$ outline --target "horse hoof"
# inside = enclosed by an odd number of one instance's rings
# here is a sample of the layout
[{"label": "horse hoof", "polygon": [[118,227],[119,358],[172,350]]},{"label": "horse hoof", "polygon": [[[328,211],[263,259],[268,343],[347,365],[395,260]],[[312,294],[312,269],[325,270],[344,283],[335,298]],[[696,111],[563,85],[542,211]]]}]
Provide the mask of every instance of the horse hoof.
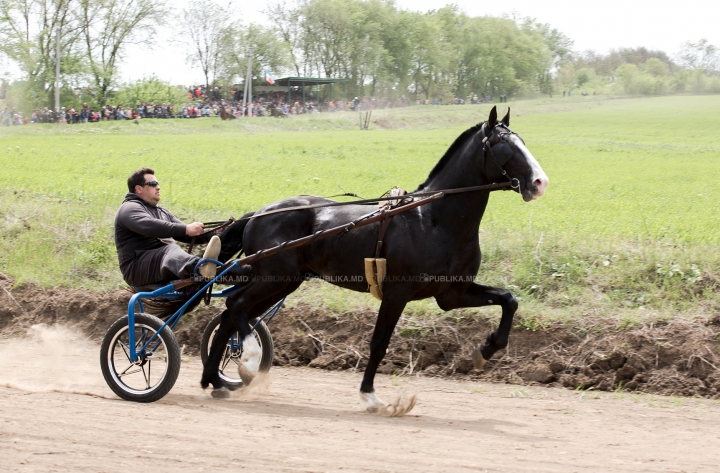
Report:
[{"label": "horse hoof", "polygon": [[377,414],[380,410],[385,408],[386,404],[382,401],[373,393],[366,393],[360,392],[360,399],[361,409],[368,413]]},{"label": "horse hoof", "polygon": [[255,375],[243,365],[239,365],[238,368],[238,373],[242,381],[244,386],[249,386],[255,377]]},{"label": "horse hoof", "polygon": [[485,365],[487,361],[482,355],[480,351],[481,350],[474,350],[472,353],[472,361],[475,368],[475,369],[479,370],[483,370]]},{"label": "horse hoof", "polygon": [[361,406],[365,412],[385,417],[398,417],[403,416],[412,410],[416,404],[417,396],[413,394],[409,399],[404,399],[401,397],[397,398],[393,403],[387,404],[382,401],[373,393],[364,393],[360,392],[361,402]]},{"label": "horse hoof", "polygon": [[218,399],[225,399],[230,397],[230,392],[227,388],[223,387],[221,388],[217,388],[212,390],[211,395],[213,398]]}]

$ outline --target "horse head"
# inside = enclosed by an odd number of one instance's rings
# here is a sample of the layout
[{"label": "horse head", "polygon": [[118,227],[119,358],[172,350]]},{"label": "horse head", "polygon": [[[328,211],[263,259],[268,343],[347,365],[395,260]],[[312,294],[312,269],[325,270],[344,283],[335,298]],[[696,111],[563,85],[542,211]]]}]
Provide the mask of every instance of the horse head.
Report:
[{"label": "horse head", "polygon": [[510,117],[510,109],[502,120],[498,121],[496,107],[492,108],[488,121],[482,127],[483,143],[482,151],[484,158],[484,169],[487,179],[493,182],[503,182],[510,180],[515,188],[522,196],[524,201],[528,202],[536,199],[544,194],[549,182],[549,179],[537,161],[527,148],[521,137],[509,129]]}]

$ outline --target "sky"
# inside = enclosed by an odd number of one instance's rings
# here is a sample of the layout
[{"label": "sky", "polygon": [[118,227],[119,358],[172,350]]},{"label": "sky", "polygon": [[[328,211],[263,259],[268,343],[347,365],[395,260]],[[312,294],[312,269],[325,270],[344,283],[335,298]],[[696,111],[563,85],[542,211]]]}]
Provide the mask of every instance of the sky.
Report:
[{"label": "sky", "polygon": [[[720,48],[720,0],[670,0],[607,0],[588,2],[573,0],[498,0],[492,1],[470,0],[396,0],[397,4],[403,9],[426,12],[453,3],[470,16],[501,16],[505,14],[533,18],[542,23],[548,23],[572,39],[575,51],[593,50],[599,53],[606,53],[610,50],[625,47],[645,47],[649,49],[666,51],[672,58],[687,40],[695,42],[703,38]],[[158,46],[153,49],[131,47],[121,68],[121,75],[124,80],[134,80],[153,75],[176,84],[197,84],[205,82],[201,71],[186,64],[183,47],[171,39],[177,37],[178,31],[168,31],[160,32]],[[238,1],[239,17],[245,22],[269,24],[262,12],[272,0]],[[178,12],[188,4],[189,0],[168,0]]]}]

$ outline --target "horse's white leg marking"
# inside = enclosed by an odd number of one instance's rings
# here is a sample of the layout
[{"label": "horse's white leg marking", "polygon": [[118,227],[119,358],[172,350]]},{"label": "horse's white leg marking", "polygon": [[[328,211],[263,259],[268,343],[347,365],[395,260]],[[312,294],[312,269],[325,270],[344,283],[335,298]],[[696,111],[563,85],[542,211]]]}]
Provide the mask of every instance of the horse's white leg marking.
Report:
[{"label": "horse's white leg marking", "polygon": [[252,333],[243,339],[243,350],[238,367],[238,373],[245,384],[249,384],[255,376],[257,376],[262,355],[260,345]]},{"label": "horse's white leg marking", "polygon": [[360,400],[361,408],[365,411],[369,413],[376,413],[385,408],[386,404],[381,400],[377,397],[375,393],[366,393],[360,392]]},{"label": "horse's white leg marking", "polygon": [[388,405],[377,397],[376,393],[366,393],[360,392],[360,398],[361,408],[366,412],[388,417],[397,417],[405,415],[412,410],[416,403],[417,395],[412,395],[409,399],[398,398],[392,403]]}]

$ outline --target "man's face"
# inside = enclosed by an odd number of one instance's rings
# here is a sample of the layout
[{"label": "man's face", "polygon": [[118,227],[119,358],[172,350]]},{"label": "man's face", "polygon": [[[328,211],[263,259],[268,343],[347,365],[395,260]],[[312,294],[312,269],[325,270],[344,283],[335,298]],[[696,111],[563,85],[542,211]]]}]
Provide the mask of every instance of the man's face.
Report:
[{"label": "man's face", "polygon": [[155,176],[151,174],[145,174],[144,177],[145,181],[145,185],[142,186],[138,185],[135,186],[135,194],[142,198],[146,202],[152,206],[156,206],[160,200],[160,187],[158,183],[155,187],[148,185],[148,183],[156,183],[158,182]]}]

